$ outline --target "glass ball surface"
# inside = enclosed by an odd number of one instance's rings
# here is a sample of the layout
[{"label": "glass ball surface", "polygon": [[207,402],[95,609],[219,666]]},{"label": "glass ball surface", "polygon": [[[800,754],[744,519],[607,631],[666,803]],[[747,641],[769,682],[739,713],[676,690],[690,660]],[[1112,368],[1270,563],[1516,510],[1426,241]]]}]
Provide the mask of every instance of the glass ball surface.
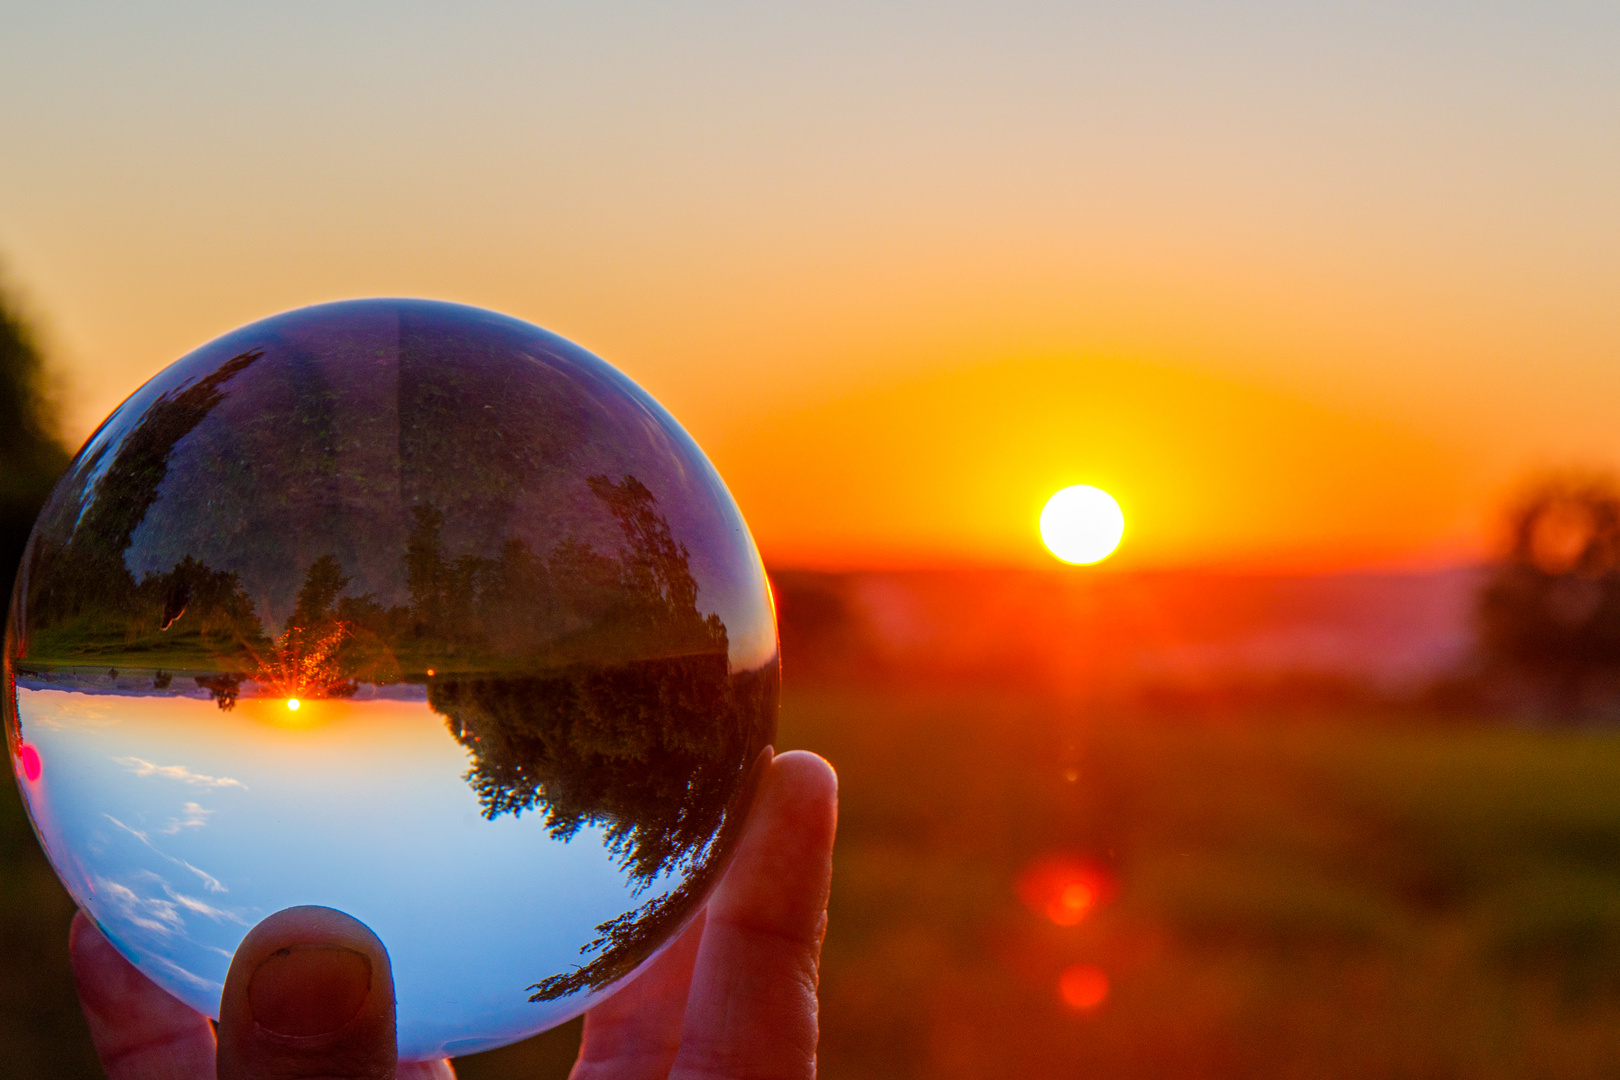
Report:
[{"label": "glass ball surface", "polygon": [[626,377],[588,352],[531,324],[476,308],[416,300],[361,300],[305,308],[253,323],[201,347],[144,384],[86,442],[40,516],[16,582],[7,629],[5,715],[12,766],[39,838],[68,891],[126,957],[173,996],[214,1017],[232,953],[249,928],[278,909],[310,903],[340,909],[368,925],[387,945],[395,974],[400,1058],[450,1057],[506,1044],[569,1019],[611,992],[687,924],[728,862],[775,732],[778,685],[776,624],[762,564],[738,510],[710,463],[669,414]]}]

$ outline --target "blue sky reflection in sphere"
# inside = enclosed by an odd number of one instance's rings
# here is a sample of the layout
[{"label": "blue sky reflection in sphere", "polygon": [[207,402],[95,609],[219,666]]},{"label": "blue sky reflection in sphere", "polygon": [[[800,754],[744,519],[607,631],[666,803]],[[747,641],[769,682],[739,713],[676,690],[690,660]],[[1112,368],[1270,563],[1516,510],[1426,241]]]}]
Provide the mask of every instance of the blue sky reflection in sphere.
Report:
[{"label": "blue sky reflection in sphere", "polygon": [[252,324],[200,348],[147,383],[90,438],[42,514],[16,589],[5,654],[17,687],[6,718],[13,766],[46,851],[74,897],[147,975],[190,1005],[214,1015],[231,954],[249,927],[281,907],[316,903],[348,912],[378,932],[394,961],[402,1058],[460,1055],[517,1039],[576,1015],[649,957],[695,912],[724,865],[751,798],[753,770],[775,735],[776,631],[762,565],[734,503],[699,449],[651,398],[600,359],[532,325],[474,308],[420,301],[372,300],[306,308]]}]

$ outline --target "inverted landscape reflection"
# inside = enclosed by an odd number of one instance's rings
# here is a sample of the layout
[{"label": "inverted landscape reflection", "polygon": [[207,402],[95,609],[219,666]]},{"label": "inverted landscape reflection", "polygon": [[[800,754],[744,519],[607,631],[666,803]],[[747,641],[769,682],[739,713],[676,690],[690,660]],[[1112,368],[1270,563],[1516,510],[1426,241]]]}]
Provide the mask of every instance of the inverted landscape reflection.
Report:
[{"label": "inverted landscape reflection", "polygon": [[759,557],[732,500],[702,453],[658,405],[603,361],[536,327],[477,309],[418,301],[360,301],[306,309],[250,325],[195,352],[144,386],[88,441],[41,516],[14,593],[6,650],[11,758],[37,830],[67,888],[137,966],[183,1000],[214,1015],[232,951],[252,924],[287,905],[324,903],[365,921],[388,946],[396,976],[402,1058],[467,1053],[511,1041],[576,1015],[651,956],[693,916],[726,863],[774,734],[778,678],[774,616]]}]

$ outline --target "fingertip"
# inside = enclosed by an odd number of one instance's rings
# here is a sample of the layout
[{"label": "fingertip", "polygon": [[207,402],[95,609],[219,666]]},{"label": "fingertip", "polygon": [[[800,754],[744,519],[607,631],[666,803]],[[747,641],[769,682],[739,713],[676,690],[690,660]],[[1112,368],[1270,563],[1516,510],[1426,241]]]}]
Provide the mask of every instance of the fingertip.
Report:
[{"label": "fingertip", "polygon": [[775,934],[818,946],[823,930],[830,881],[832,852],[837,826],[837,776],[830,764],[816,754],[794,750],[774,757],[734,858],[709,904],[709,917],[728,925],[770,929]]},{"label": "fingertip", "polygon": [[787,843],[808,853],[824,847],[830,847],[837,820],[838,778],[831,764],[817,754],[800,750],[777,755],[771,764],[755,814],[759,824],[750,830],[756,834],[767,833],[773,836],[773,843]]},{"label": "fingertip", "polygon": [[391,1076],[397,1058],[393,983],[387,950],[370,928],[342,912],[322,907],[296,907],[277,912],[255,926],[238,947],[229,970],[221,1003],[219,1069],[221,1080],[303,1074],[352,1077]]},{"label": "fingertip", "polygon": [[819,755],[807,750],[793,750],[776,755],[773,762],[773,772],[779,775],[783,783],[802,795],[818,797],[823,800],[836,802],[838,787],[838,778],[836,770],[831,763]]}]

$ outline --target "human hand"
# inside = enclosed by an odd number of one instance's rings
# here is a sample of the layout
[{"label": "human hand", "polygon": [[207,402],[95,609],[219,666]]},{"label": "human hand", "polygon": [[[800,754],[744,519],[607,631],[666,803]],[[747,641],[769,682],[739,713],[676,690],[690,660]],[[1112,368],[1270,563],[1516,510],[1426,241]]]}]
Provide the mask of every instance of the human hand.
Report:
[{"label": "human hand", "polygon": [[[586,1014],[583,1044],[571,1080],[809,1080],[815,1073],[819,955],[825,926],[836,810],[836,779],[828,763],[812,754],[792,751],[772,760],[732,864],[696,923],[630,984]],[[272,915],[253,928],[236,951],[225,983],[217,1038],[207,1018],[174,1000],[123,959],[82,912],[74,918],[70,946],[82,1007],[109,1080],[454,1080],[449,1062],[396,1063],[391,969],[384,946],[361,922],[327,908],[292,908]]]}]

